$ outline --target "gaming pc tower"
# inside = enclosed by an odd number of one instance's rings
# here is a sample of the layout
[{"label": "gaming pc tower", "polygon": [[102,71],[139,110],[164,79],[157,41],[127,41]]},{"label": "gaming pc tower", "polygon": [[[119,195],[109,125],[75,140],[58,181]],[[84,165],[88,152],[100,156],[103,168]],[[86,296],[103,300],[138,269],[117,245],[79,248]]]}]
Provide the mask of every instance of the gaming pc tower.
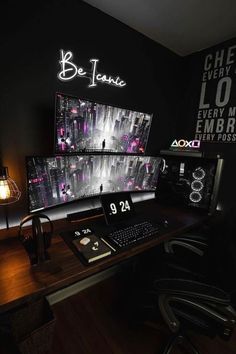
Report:
[{"label": "gaming pc tower", "polygon": [[183,152],[169,151],[165,151],[160,154],[163,160],[162,171],[159,176],[156,194],[157,201],[165,204],[183,206],[205,211],[212,214],[216,208],[218,193],[223,165],[223,160],[220,156],[208,157],[200,153],[194,153],[190,154]]}]

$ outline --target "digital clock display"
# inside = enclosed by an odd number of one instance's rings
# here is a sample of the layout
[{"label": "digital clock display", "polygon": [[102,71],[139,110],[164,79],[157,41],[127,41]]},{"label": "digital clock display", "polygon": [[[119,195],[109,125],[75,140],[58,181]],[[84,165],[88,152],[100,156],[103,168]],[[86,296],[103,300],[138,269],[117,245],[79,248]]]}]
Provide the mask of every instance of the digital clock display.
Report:
[{"label": "digital clock display", "polygon": [[107,224],[112,224],[118,222],[119,222],[132,216],[134,212],[134,206],[129,193],[118,193],[118,194],[111,195],[113,194],[102,195],[101,197],[101,201],[105,216]]}]

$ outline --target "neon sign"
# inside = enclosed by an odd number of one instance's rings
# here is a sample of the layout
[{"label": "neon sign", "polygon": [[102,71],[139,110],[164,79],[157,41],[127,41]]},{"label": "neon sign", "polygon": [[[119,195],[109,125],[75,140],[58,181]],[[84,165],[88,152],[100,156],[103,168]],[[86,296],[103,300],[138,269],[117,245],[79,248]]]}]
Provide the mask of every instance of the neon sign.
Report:
[{"label": "neon sign", "polygon": [[191,148],[196,149],[200,148],[200,140],[194,140],[190,141],[182,139],[181,139],[177,141],[176,139],[172,142],[171,147],[172,148]]},{"label": "neon sign", "polygon": [[64,82],[69,81],[75,78],[80,78],[84,77],[89,79],[90,83],[87,87],[96,87],[98,83],[103,83],[114,86],[118,87],[122,87],[126,86],[126,82],[122,80],[119,76],[113,77],[113,76],[97,72],[97,68],[99,60],[97,59],[90,59],[89,61],[91,64],[91,69],[89,72],[82,67],[76,65],[73,61],[73,53],[70,51],[65,51],[61,49],[60,52],[60,58],[59,63],[61,67],[61,71],[57,75],[58,79]]}]

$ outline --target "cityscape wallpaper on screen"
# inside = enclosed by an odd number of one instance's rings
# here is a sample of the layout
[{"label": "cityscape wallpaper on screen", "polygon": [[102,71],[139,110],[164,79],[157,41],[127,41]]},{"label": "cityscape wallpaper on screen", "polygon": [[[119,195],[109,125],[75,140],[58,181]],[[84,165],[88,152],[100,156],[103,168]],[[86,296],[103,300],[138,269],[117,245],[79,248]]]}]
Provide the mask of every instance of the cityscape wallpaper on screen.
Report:
[{"label": "cityscape wallpaper on screen", "polygon": [[87,197],[99,195],[102,193],[112,193],[126,191],[154,191],[156,187],[160,162],[160,158],[147,156],[123,155],[107,155],[77,155],[49,157],[28,157],[27,162],[29,205],[30,211],[34,211],[58,205]]},{"label": "cityscape wallpaper on screen", "polygon": [[73,97],[67,96],[63,94],[56,94],[56,153],[71,152],[94,152],[99,151],[108,152],[131,153],[144,153],[149,133],[151,123],[152,115],[97,103]]}]

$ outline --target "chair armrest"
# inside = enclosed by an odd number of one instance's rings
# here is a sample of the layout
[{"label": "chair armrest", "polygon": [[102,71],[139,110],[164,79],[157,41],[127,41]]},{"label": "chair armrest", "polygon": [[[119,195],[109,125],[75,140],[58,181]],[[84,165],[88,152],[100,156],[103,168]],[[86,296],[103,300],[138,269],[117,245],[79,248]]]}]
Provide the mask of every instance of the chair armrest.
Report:
[{"label": "chair armrest", "polygon": [[[177,238],[179,239],[174,239],[164,243],[164,248],[166,253],[174,253],[174,249],[173,246],[180,246],[187,249],[200,256],[202,256],[204,255],[204,251],[200,248],[206,248],[205,244],[201,243],[203,242],[193,241],[189,242],[187,239],[182,240],[184,239]],[[190,243],[194,242],[195,245],[194,245]]]},{"label": "chair armrest", "polygon": [[192,280],[186,279],[177,279],[166,278],[162,279],[154,280],[154,286],[155,290],[157,290],[159,294],[167,294],[179,296],[187,296],[188,298],[192,298],[204,301],[207,301],[218,304],[226,305],[226,306],[230,304],[230,296],[221,289],[217,288],[217,287],[200,282]]},{"label": "chair armrest", "polygon": [[174,253],[173,245],[174,246],[181,246],[201,256],[203,255],[205,251],[208,247],[208,238],[202,233],[186,233],[178,237],[172,239],[166,242],[165,241],[164,247],[166,252],[169,253]]},{"label": "chair armrest", "polygon": [[222,309],[213,308],[206,303],[201,302],[179,296],[174,296],[165,294],[161,294],[158,299],[159,307],[161,313],[165,321],[172,332],[178,332],[180,324],[173,311],[171,307],[171,303],[179,303],[194,309],[215,321],[224,327],[232,328],[235,324],[235,321],[230,317],[229,317],[220,311]]},{"label": "chair armrest", "polygon": [[208,242],[208,237],[206,236],[202,233],[196,233],[190,232],[192,233],[185,233],[178,238],[181,238],[190,240],[194,240],[205,243],[206,245]]}]

